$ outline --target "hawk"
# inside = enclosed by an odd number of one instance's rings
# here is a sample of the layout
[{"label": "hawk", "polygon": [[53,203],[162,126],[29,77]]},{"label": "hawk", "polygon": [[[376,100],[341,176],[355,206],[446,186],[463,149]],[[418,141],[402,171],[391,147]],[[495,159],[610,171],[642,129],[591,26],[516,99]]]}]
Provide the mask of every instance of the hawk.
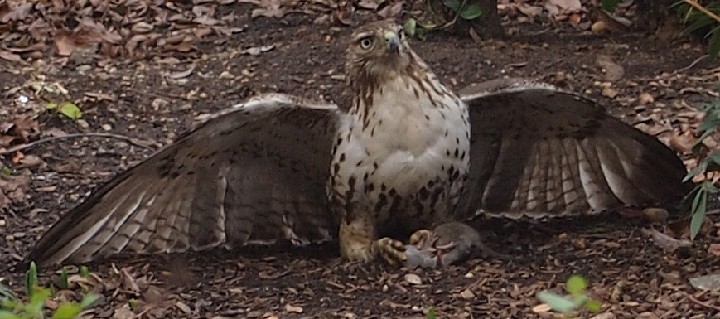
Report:
[{"label": "hawk", "polygon": [[687,170],[675,153],[655,138],[607,115],[603,107],[590,99],[546,85],[519,80],[495,80],[458,95],[449,90],[410,47],[399,26],[389,22],[376,22],[358,28],[351,36],[347,51],[347,98],[341,107],[283,94],[260,95],[216,115],[154,155],[110,180],[61,218],[38,242],[27,258],[43,265],[86,262],[123,252],[148,254],[203,250],[219,246],[230,248],[248,244],[269,244],[284,239],[300,246],[339,238],[341,255],[349,260],[368,261],[379,259],[401,262],[407,259],[406,247],[395,234],[421,232],[449,223],[461,223],[478,214],[519,218],[590,214],[628,206],[666,205],[680,198],[688,188],[681,181]]}]

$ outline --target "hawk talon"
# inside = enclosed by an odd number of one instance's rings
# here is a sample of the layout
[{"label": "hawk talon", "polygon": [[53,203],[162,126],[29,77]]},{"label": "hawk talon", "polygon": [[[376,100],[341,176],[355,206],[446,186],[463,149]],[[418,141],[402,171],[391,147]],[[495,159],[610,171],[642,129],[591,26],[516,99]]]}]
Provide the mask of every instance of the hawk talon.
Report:
[{"label": "hawk talon", "polygon": [[406,251],[405,245],[400,241],[392,238],[384,237],[385,238],[378,239],[375,243],[375,247],[376,254],[381,257],[391,265],[404,264],[408,258],[405,249]]},{"label": "hawk talon", "polygon": [[425,229],[421,229],[414,232],[411,236],[408,243],[417,247],[421,250],[425,249],[427,247],[431,247],[437,239],[434,239],[435,235],[431,230]]}]

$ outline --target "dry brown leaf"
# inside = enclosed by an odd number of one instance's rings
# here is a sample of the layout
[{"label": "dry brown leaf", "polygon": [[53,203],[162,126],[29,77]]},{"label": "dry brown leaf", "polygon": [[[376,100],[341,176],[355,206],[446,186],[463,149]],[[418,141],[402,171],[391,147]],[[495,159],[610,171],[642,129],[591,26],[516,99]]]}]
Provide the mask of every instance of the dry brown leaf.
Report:
[{"label": "dry brown leaf", "polygon": [[711,255],[716,256],[720,256],[720,244],[710,244],[708,248],[708,253]]},{"label": "dry brown leaf", "polygon": [[75,42],[70,34],[63,33],[56,35],[55,39],[55,43],[57,50],[58,55],[67,57],[71,55],[76,48]]},{"label": "dry brown leaf", "polygon": [[411,284],[417,285],[422,284],[422,281],[420,277],[416,274],[412,273],[409,273],[405,275],[404,276],[405,281]]},{"label": "dry brown leaf", "polygon": [[402,13],[404,2],[405,1],[398,1],[388,6],[387,6],[380,10],[377,14],[381,17],[385,19],[390,19],[399,18]]},{"label": "dry brown leaf", "polygon": [[518,11],[531,18],[534,18],[541,15],[542,14],[544,9],[542,7],[534,6],[520,6],[522,7],[518,7]]},{"label": "dry brown leaf", "polygon": [[40,157],[33,155],[26,155],[20,159],[17,163],[20,167],[27,168],[31,168],[43,166],[45,163]]},{"label": "dry brown leaf", "polygon": [[258,17],[260,16],[272,18],[282,18],[286,14],[286,10],[283,6],[281,0],[262,0],[255,2],[260,7],[253,10],[251,14],[252,17]]},{"label": "dry brown leaf", "polygon": [[25,176],[14,176],[0,175],[0,208],[4,207],[11,204],[20,204],[27,201],[26,192],[30,185],[30,179]]},{"label": "dry brown leaf", "polygon": [[613,61],[612,57],[605,55],[598,55],[596,62],[603,70],[605,74],[605,79],[609,81],[617,81],[623,78],[625,72],[623,67]]},{"label": "dry brown leaf", "polygon": [[548,0],[547,3],[556,6],[562,10],[566,12],[577,12],[581,10],[582,9],[582,5],[580,1],[581,0]]},{"label": "dry brown leaf", "polygon": [[0,50],[0,58],[5,59],[3,60],[11,61],[15,62],[22,61],[22,57],[21,56],[5,50]]},{"label": "dry brown leaf", "polygon": [[122,281],[122,287],[126,290],[134,292],[140,292],[140,290],[137,283],[135,278],[130,274],[129,270],[126,266],[125,268],[121,268],[120,272]]},{"label": "dry brown leaf", "polygon": [[677,239],[660,232],[653,228],[650,229],[642,229],[641,232],[646,235],[650,237],[657,246],[668,252],[673,252],[680,248],[689,247],[693,244],[689,240],[685,239]]},{"label": "dry brown leaf", "polygon": [[669,140],[669,146],[677,152],[683,153],[687,153],[691,152],[692,148],[695,143],[695,138],[690,131],[680,134],[676,133],[678,132],[673,132],[673,133]]},{"label": "dry brown leaf", "polygon": [[385,1],[386,0],[360,0],[358,3],[358,7],[371,10],[375,10],[379,8]]},{"label": "dry brown leaf", "polygon": [[299,306],[294,306],[290,304],[288,304],[285,306],[285,310],[289,313],[301,313],[303,312],[303,308]]}]

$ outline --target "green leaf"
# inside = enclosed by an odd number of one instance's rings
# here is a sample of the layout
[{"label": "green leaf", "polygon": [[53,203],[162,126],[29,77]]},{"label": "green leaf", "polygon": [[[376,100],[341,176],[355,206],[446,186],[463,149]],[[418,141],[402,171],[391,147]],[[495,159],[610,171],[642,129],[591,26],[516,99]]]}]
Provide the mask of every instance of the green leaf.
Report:
[{"label": "green leaf", "polygon": [[571,294],[573,295],[583,293],[587,287],[587,281],[581,276],[577,275],[573,275],[568,279],[567,284],[566,290]]},{"label": "green leaf", "polygon": [[538,299],[547,304],[554,310],[563,313],[569,312],[576,309],[578,305],[577,305],[572,301],[560,295],[548,291],[538,292],[537,297]]},{"label": "green leaf", "polygon": [[407,35],[411,37],[414,37],[416,33],[417,22],[414,18],[409,18],[403,25],[403,32]]},{"label": "green leaf", "polygon": [[460,17],[465,20],[472,20],[478,18],[482,15],[482,10],[481,6],[477,3],[473,3],[469,5],[464,7],[459,14]]},{"label": "green leaf", "polygon": [[1,283],[0,284],[0,300],[9,299],[10,299],[15,297],[11,289],[7,286]]},{"label": "green leaf", "polygon": [[50,296],[51,292],[48,288],[36,288],[31,297],[29,303],[25,305],[25,311],[29,314],[31,318],[42,318],[43,309],[46,301]]},{"label": "green leaf", "polygon": [[720,53],[720,27],[717,27],[711,31],[711,36],[709,42],[709,53],[708,53],[711,58],[715,59],[718,57],[718,53]]},{"label": "green leaf", "polygon": [[685,37],[693,33],[692,32],[712,24],[715,21],[710,18],[704,15],[700,15],[696,17],[698,18],[687,18],[690,20],[694,20],[691,24],[682,31],[682,33]]},{"label": "green leaf", "polygon": [[80,275],[82,278],[86,278],[90,277],[90,272],[87,266],[83,265],[81,266],[79,271]]},{"label": "green leaf", "polygon": [[67,289],[69,286],[67,269],[64,267],[63,267],[60,274],[59,283],[59,288],[62,289]]},{"label": "green leaf", "polygon": [[614,11],[614,10],[620,2],[620,0],[602,0],[602,8],[605,10],[609,12]]},{"label": "green leaf", "polygon": [[703,161],[698,164],[698,166],[690,170],[684,178],[682,182],[686,182],[693,178],[696,175],[700,173],[705,171],[708,165],[708,161]]},{"label": "green leaf", "polygon": [[46,109],[50,110],[55,109],[57,108],[58,104],[56,103],[50,103],[46,104]]},{"label": "green leaf", "polygon": [[695,236],[700,232],[700,228],[705,220],[705,216],[707,211],[707,198],[709,190],[714,189],[711,181],[704,181],[703,183],[696,193],[693,199],[692,208],[693,217],[690,221],[690,240],[695,240]]},{"label": "green leaf", "polygon": [[60,113],[73,120],[76,120],[82,117],[82,113],[78,106],[76,104],[69,102],[67,102],[62,104],[57,108]]},{"label": "green leaf", "polygon": [[128,301],[128,305],[131,310],[135,311],[137,309],[138,305],[138,301],[135,299],[131,299]]},{"label": "green leaf", "polygon": [[12,169],[6,166],[3,166],[0,170],[0,174],[1,174],[5,176],[10,176],[12,173]]},{"label": "green leaf", "polygon": [[38,282],[37,275],[37,266],[34,261],[31,261],[28,271],[26,273],[25,290],[27,295],[31,297],[32,297],[36,287],[37,287]]},{"label": "green leaf", "polygon": [[77,318],[78,314],[83,310],[79,304],[66,302],[67,303],[61,303],[56,310],[52,317],[54,319],[72,319]]},{"label": "green leaf", "polygon": [[99,296],[94,294],[89,294],[84,296],[80,303],[81,308],[85,308],[89,307],[99,299]]},{"label": "green leaf", "polygon": [[434,307],[430,307],[427,314],[426,319],[437,319],[437,317],[436,312]]},{"label": "green leaf", "polygon": [[0,310],[0,319],[21,319],[21,317],[9,311]]},{"label": "green leaf", "polygon": [[602,309],[602,304],[599,302],[595,300],[588,300],[584,305],[585,308],[589,311],[593,313],[597,313],[601,311]]},{"label": "green leaf", "polygon": [[443,3],[445,6],[449,8],[456,13],[460,11],[460,8],[462,4],[460,0],[444,0]]}]

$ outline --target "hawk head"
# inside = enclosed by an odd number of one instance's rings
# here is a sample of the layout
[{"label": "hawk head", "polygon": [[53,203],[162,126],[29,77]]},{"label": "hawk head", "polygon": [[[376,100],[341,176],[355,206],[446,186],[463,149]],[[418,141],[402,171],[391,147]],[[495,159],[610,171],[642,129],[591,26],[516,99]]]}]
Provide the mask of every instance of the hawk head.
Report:
[{"label": "hawk head", "polygon": [[371,89],[378,86],[387,80],[403,75],[411,71],[415,56],[409,46],[402,32],[402,27],[394,23],[386,21],[365,24],[352,34],[347,51],[346,69],[348,73],[348,84],[355,93],[364,92],[367,88]]}]

